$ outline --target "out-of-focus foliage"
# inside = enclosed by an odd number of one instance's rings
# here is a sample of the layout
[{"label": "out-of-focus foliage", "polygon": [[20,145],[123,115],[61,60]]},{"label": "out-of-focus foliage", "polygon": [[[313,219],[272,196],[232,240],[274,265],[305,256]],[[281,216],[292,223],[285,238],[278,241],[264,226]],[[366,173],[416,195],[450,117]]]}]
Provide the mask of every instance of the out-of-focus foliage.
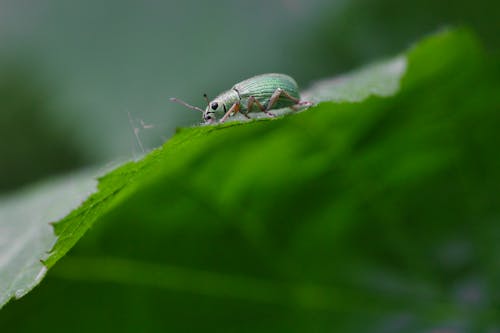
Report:
[{"label": "out-of-focus foliage", "polygon": [[47,87],[47,83],[37,77],[35,71],[18,62],[13,61],[0,67],[0,117],[1,129],[0,152],[0,192],[31,182],[45,176],[68,170],[83,165],[84,159],[81,152],[73,139],[71,129],[65,130],[47,121],[47,114],[59,109],[63,112],[65,108],[58,103],[51,90]]},{"label": "out-of-focus foliage", "polygon": [[410,0],[406,1],[390,0],[373,1],[369,0],[348,0],[339,8],[337,1],[330,4],[330,10],[324,10],[314,24],[315,28],[301,36],[300,48],[296,42],[297,38],[290,42],[296,49],[302,59],[299,71],[297,75],[300,80],[307,80],[324,75],[325,71],[336,72],[356,67],[368,61],[389,55],[408,47],[410,42],[416,40],[425,34],[450,25],[466,25],[472,27],[490,52],[500,53],[500,47],[498,15],[500,11],[500,2],[487,0],[467,1],[460,0],[456,1],[448,0],[439,1],[425,0]]},{"label": "out-of-focus foliage", "polygon": [[0,327],[13,331],[98,331],[200,331],[285,332],[326,331],[419,332],[434,329],[483,331],[499,329],[500,292],[498,286],[500,267],[497,258],[500,233],[498,197],[500,161],[497,151],[500,96],[500,63],[486,56],[469,32],[443,33],[421,42],[407,54],[407,70],[398,93],[391,97],[371,97],[359,103],[325,102],[302,113],[280,119],[185,129],[140,163],[126,165],[102,179],[99,193],[55,227],[62,243],[68,239],[65,231],[96,220],[95,228],[69,254],[51,270],[46,281],[27,298],[11,304],[0,312]]},{"label": "out-of-focus foliage", "polygon": [[47,269],[42,260],[47,258],[57,239],[50,224],[64,217],[77,207],[93,192],[97,191],[97,181],[93,178],[95,171],[86,170],[48,181],[0,198],[0,308],[13,297],[19,298],[23,296],[39,283],[46,273]]}]

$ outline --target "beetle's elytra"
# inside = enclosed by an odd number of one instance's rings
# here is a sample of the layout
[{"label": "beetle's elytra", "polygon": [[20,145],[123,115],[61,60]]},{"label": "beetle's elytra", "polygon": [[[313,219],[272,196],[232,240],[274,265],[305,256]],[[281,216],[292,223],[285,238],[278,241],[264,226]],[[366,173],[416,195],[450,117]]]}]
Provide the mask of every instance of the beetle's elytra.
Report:
[{"label": "beetle's elytra", "polygon": [[310,105],[310,103],[301,101],[298,86],[294,79],[287,75],[275,73],[269,73],[255,76],[236,84],[230,89],[220,94],[211,101],[209,101],[205,93],[204,97],[207,101],[207,106],[205,110],[175,98],[171,98],[172,101],[177,102],[189,108],[202,112],[204,123],[212,123],[217,121],[216,114],[223,115],[218,122],[224,122],[231,116],[240,113],[250,119],[249,113],[263,112],[272,117],[274,116],[270,110],[288,107],[294,108],[305,105]]}]

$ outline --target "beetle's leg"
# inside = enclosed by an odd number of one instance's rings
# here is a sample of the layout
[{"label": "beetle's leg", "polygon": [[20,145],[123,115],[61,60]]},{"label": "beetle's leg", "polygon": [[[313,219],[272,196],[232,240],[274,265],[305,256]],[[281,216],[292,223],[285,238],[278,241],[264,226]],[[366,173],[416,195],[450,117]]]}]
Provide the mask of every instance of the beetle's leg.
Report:
[{"label": "beetle's leg", "polygon": [[295,111],[297,111],[299,106],[304,106],[308,107],[314,104],[308,101],[302,101],[292,96],[281,88],[277,88],[270,98],[267,108],[267,110],[270,110],[282,95],[283,96],[296,103],[296,104],[289,107]]},{"label": "beetle's leg", "polygon": [[248,109],[249,105],[251,108],[250,102],[249,104],[250,100],[249,98],[247,105],[247,111],[245,112],[241,112],[243,111],[239,112],[248,119],[252,119],[248,114],[250,111],[249,107]]},{"label": "beetle's leg", "polygon": [[247,112],[243,113],[245,112],[239,112],[247,119],[252,119],[248,114],[248,110]]},{"label": "beetle's leg", "polygon": [[252,108],[254,103],[255,104],[256,104],[260,110],[268,115],[268,116],[272,117],[276,116],[275,115],[268,111],[254,96],[250,96],[248,99],[247,108],[247,114]]},{"label": "beetle's leg", "polygon": [[271,97],[267,106],[267,110],[270,110],[278,100],[281,96],[283,96],[298,104],[300,103],[300,99],[298,99],[292,96],[282,89],[281,88],[277,88],[271,96]]},{"label": "beetle's leg", "polygon": [[295,111],[297,111],[301,109],[301,107],[309,107],[313,105],[313,103],[308,101],[299,101],[297,104],[290,106],[291,109]]},{"label": "beetle's leg", "polygon": [[240,111],[240,106],[239,102],[235,102],[222,118],[218,121],[221,123],[225,122],[229,116],[231,116],[233,113],[236,114]]}]

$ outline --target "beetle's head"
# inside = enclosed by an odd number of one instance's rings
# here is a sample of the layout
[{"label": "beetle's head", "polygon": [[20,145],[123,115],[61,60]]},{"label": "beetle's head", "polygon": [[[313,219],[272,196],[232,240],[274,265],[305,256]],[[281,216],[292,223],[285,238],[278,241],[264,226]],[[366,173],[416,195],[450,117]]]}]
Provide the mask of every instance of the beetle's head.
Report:
[{"label": "beetle's head", "polygon": [[224,109],[224,104],[216,100],[209,102],[207,97],[204,95],[207,101],[207,106],[203,114],[203,120],[207,123],[212,123],[216,121],[216,115],[215,117],[216,112],[218,112]]},{"label": "beetle's head", "polygon": [[224,103],[220,102],[221,101],[214,100],[210,102],[206,94],[203,95],[207,103],[207,106],[205,110],[195,106],[193,106],[179,99],[175,98],[170,98],[171,101],[176,102],[183,105],[188,108],[198,111],[202,112],[202,118],[205,124],[210,124],[216,122],[216,115],[215,117],[216,112],[222,111],[222,110],[226,111],[226,107],[225,107]]}]

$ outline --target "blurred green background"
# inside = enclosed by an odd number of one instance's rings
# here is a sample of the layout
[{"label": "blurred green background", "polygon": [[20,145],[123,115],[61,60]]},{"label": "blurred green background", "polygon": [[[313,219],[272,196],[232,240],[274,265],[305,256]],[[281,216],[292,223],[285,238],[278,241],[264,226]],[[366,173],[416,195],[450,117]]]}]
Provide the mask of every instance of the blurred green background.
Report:
[{"label": "blurred green background", "polygon": [[[52,174],[90,164],[104,164],[118,160],[133,158],[165,141],[180,126],[189,126],[199,122],[199,115],[169,102],[168,97],[175,96],[203,106],[202,93],[212,96],[242,79],[258,73],[283,72],[294,76],[303,88],[319,78],[331,76],[403,50],[420,37],[446,25],[465,24],[472,28],[480,37],[490,52],[498,53],[499,3],[491,0],[457,1],[282,0],[232,1],[228,0],[200,1],[126,1],[0,0],[0,110],[2,129],[0,173],[0,192],[7,191]],[[140,145],[134,133],[134,127],[141,141]]]}]

